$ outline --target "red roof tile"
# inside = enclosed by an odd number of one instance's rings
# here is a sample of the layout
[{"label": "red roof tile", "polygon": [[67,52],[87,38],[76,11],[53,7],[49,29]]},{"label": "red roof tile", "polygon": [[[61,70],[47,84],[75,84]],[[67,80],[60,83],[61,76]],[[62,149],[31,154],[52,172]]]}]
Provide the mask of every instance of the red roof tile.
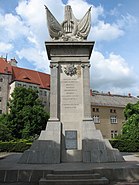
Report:
[{"label": "red roof tile", "polygon": [[[8,70],[12,75],[12,81],[18,81],[30,83],[34,84],[39,85],[40,88],[43,88],[50,89],[50,76],[51,75],[40,72],[36,71],[23,68],[15,67],[16,66],[11,66],[4,58],[0,58],[0,73],[2,73],[7,74]],[[6,71],[7,69],[7,73]]]},{"label": "red roof tile", "polygon": [[40,88],[45,88],[50,89],[50,76],[51,75],[40,72],[32,70],[16,67],[13,66],[12,69],[13,78],[11,79],[14,81],[20,81],[29,83],[36,84],[40,86]]},{"label": "red roof tile", "polygon": [[8,74],[12,73],[12,66],[7,62],[5,58],[0,58],[0,73],[5,74],[10,73]]}]

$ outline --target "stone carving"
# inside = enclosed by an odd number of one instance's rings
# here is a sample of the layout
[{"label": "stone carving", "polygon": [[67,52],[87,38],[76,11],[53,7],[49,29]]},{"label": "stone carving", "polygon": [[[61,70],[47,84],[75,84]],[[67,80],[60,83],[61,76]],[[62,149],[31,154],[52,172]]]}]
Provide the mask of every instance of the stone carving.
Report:
[{"label": "stone carving", "polygon": [[86,40],[90,30],[91,26],[91,6],[89,9],[82,19],[81,20],[77,20],[73,14],[72,11],[71,6],[67,5],[66,7],[65,5],[65,17],[64,21],[60,24],[52,14],[49,9],[45,6],[47,15],[47,20],[48,28],[50,36],[53,40],[70,41]]},{"label": "stone carving", "polygon": [[84,65],[86,64],[81,64],[82,69],[83,68],[87,67],[90,68],[91,66],[91,64],[88,64]]},{"label": "stone carving", "polygon": [[64,66],[64,71],[66,75],[71,76],[75,75],[76,73],[77,75],[77,68],[72,64],[67,65],[65,68]]}]

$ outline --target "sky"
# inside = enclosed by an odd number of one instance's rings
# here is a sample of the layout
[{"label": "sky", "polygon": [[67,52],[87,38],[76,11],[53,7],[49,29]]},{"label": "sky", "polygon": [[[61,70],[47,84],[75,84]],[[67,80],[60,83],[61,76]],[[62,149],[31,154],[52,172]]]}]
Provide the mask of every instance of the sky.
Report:
[{"label": "sky", "polygon": [[127,95],[130,93],[134,96],[139,95],[139,10],[138,12],[139,4],[139,0],[0,0],[0,56],[4,57],[7,55],[8,59],[15,58],[18,62],[18,67],[26,68],[41,71],[41,72],[50,73],[49,65],[49,61],[47,56],[44,41],[51,41],[47,27],[46,14],[44,6],[45,5],[49,8],[52,13],[61,24],[64,19],[64,6],[68,4],[72,6],[73,13],[77,19],[81,19],[90,7],[92,5],[91,16],[91,29],[87,41],[95,41],[95,45],[90,60],[91,65],[90,72],[90,85],[93,90],[97,90],[105,93],[110,92],[114,94]]}]

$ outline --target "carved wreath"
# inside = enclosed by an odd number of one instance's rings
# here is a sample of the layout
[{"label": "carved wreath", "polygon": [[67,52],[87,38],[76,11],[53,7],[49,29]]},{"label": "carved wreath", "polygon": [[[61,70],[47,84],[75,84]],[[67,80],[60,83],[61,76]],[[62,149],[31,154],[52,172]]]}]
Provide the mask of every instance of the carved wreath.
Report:
[{"label": "carved wreath", "polygon": [[77,68],[72,64],[67,65],[65,68],[64,66],[64,71],[66,75],[71,76],[75,75],[76,73],[77,75]]}]

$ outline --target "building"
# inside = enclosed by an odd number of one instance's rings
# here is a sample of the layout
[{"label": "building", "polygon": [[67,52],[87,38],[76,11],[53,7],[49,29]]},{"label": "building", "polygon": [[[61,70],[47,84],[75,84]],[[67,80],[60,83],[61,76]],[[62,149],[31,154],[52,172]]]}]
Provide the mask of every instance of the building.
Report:
[{"label": "building", "polygon": [[113,138],[119,134],[121,133],[123,122],[124,124],[125,119],[124,114],[124,110],[125,106],[129,103],[137,103],[138,99],[138,98],[131,96],[131,94],[130,94],[127,96],[117,95],[111,94],[109,91],[108,94],[100,93],[92,93],[91,100],[91,111],[92,117],[94,121],[95,125],[97,129],[101,130],[103,137],[108,139]]},{"label": "building", "polygon": [[10,59],[12,60],[8,61],[4,58],[0,58],[0,114],[5,113],[8,111],[7,108],[7,103],[11,93],[13,92],[14,88],[18,86],[22,86],[28,88],[30,88],[38,90],[38,93],[39,97],[47,111],[49,111],[50,97],[50,76],[51,75],[40,72],[32,70],[21,68],[20,68],[16,66],[17,62],[15,59]]}]

